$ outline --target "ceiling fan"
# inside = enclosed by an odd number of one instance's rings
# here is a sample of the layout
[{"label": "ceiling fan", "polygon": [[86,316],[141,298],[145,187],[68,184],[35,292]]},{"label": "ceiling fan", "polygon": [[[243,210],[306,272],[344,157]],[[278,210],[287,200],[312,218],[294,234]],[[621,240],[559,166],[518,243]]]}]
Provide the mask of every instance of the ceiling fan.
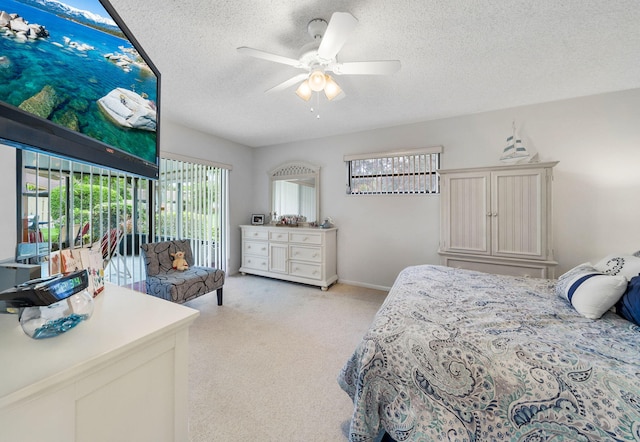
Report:
[{"label": "ceiling fan", "polygon": [[338,62],[336,57],[359,21],[348,12],[334,12],[328,24],[324,19],[318,18],[312,20],[308,23],[307,30],[314,41],[303,46],[299,58],[295,59],[248,47],[237,47],[238,52],[254,57],[299,68],[305,71],[267,90],[266,93],[279,92],[300,82],[295,94],[307,102],[311,97],[313,92],[323,91],[329,100],[343,97],[344,93],[328,72],[338,75],[389,75],[398,71],[401,66],[400,61],[396,60],[349,62]]}]

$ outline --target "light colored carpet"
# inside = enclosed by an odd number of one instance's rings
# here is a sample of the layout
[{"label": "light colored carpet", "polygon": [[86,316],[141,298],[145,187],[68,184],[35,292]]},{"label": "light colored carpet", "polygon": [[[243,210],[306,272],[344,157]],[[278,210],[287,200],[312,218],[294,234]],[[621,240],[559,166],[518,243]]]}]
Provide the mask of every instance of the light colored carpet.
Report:
[{"label": "light colored carpet", "polygon": [[226,278],[224,289],[224,306],[216,306],[215,292],[184,304],[201,311],[190,331],[190,433],[192,442],[231,441],[285,441],[326,442],[347,440],[349,422],[353,409],[350,398],[339,387],[336,380],[340,370],[352,353],[386,296],[386,292],[336,283],[325,293],[318,288],[260,277],[239,275]]}]

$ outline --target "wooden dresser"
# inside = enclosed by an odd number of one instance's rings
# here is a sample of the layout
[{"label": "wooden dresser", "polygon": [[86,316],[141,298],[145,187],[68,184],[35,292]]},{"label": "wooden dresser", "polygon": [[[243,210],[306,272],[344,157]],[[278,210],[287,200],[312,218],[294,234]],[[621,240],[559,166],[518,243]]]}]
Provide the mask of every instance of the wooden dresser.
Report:
[{"label": "wooden dresser", "polygon": [[319,286],[325,290],[338,279],[337,273],[336,256],[337,251],[336,244],[337,228],[325,229],[315,228],[266,226],[242,225],[242,265],[239,271],[243,274],[252,274]]}]

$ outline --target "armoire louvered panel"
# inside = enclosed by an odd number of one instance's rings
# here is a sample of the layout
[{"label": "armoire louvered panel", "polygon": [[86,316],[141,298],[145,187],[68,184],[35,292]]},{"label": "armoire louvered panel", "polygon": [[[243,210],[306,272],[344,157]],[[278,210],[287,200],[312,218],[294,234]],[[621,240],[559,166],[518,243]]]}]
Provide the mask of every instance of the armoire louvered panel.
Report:
[{"label": "armoire louvered panel", "polygon": [[447,177],[447,181],[444,185],[449,187],[450,194],[449,219],[448,249],[455,250],[473,251],[475,253],[490,254],[489,231],[490,227],[487,216],[489,209],[489,174],[484,173],[472,176],[465,175],[461,176],[451,175]]},{"label": "armoire louvered panel", "polygon": [[544,218],[542,216],[546,201],[546,175],[544,169],[528,169],[515,171],[499,171],[492,174],[492,238],[492,251],[494,255],[541,259],[545,259],[546,237]]},{"label": "armoire louvered panel", "polygon": [[555,264],[552,243],[552,214],[551,193],[553,169],[557,162],[533,163],[464,169],[438,170],[441,181],[441,238],[439,251],[444,265],[502,274],[552,278]]}]

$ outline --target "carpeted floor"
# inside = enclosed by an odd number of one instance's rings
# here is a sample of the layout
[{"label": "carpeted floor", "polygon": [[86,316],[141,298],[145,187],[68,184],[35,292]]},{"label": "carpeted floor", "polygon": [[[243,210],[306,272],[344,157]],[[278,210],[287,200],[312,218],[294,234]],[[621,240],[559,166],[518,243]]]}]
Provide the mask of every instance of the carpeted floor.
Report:
[{"label": "carpeted floor", "polygon": [[260,277],[239,275],[227,278],[224,288],[224,306],[217,306],[215,292],[184,304],[201,311],[190,331],[190,426],[191,442],[231,441],[283,441],[326,442],[347,440],[349,421],[352,411],[351,399],[339,388],[336,379],[340,370],[365,332],[386,296],[386,292],[340,284],[333,285],[326,293],[318,288]]}]

